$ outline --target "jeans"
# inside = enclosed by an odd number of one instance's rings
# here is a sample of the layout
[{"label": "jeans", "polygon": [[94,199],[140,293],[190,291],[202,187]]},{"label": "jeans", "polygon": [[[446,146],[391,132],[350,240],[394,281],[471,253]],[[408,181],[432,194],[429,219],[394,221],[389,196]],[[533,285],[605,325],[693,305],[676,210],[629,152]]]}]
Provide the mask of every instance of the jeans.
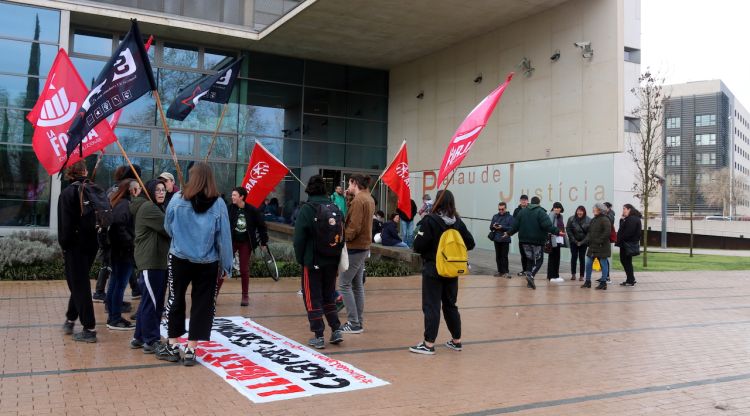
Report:
[{"label": "jeans", "polygon": [[576,275],[577,263],[579,264],[580,272],[579,276],[582,277],[584,276],[585,264],[585,256],[588,246],[584,245],[579,246],[575,243],[571,243],[570,252],[571,250],[571,275],[574,276]]},{"label": "jeans", "polygon": [[390,246],[392,247],[396,247],[407,248],[409,247],[406,242],[403,241],[396,244]]},{"label": "jeans", "polygon": [[[602,277],[597,281],[605,283],[609,274],[609,265],[608,258],[598,258],[601,266]],[[596,257],[587,257],[586,260],[585,273],[586,281],[590,282],[593,270],[593,262]]]},{"label": "jeans", "polygon": [[633,256],[627,255],[623,249],[620,249],[620,261],[625,271],[626,275],[626,283],[634,283],[636,282],[634,274],[633,263]]},{"label": "jeans", "polygon": [[497,272],[501,274],[507,274],[509,271],[508,258],[509,248],[510,242],[494,242],[494,245],[496,257]]},{"label": "jeans", "polygon": [[106,292],[106,302],[108,310],[108,323],[117,320],[121,318],[121,311],[124,294],[130,278],[133,272],[134,265],[132,261],[128,260],[113,260],[111,263],[111,274]]},{"label": "jeans", "polygon": [[414,221],[408,221],[400,220],[400,228],[403,238],[403,240],[410,248],[413,244],[413,237],[415,226]]},{"label": "jeans", "polygon": [[527,244],[525,242],[522,246],[526,257],[526,268],[524,271],[527,275],[529,274],[534,278],[538,272],[541,268],[543,264],[544,258],[543,245]]},{"label": "jeans", "polygon": [[363,312],[365,299],[364,284],[363,280],[364,272],[365,260],[368,256],[369,250],[355,253],[349,253],[349,268],[344,272],[339,275],[339,291],[343,298],[347,311],[347,318],[349,323],[359,326],[363,326]]}]

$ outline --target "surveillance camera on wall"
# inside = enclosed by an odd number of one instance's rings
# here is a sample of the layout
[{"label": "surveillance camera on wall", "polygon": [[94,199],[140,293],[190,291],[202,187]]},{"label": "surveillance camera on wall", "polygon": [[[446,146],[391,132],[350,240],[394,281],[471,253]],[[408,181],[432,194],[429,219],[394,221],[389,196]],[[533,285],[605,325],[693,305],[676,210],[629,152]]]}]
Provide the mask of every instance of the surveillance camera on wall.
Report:
[{"label": "surveillance camera on wall", "polygon": [[482,73],[479,73],[475,78],[473,81],[475,83],[481,83],[483,79],[483,77]]},{"label": "surveillance camera on wall", "polygon": [[550,58],[551,61],[555,62],[559,60],[561,55],[559,50],[556,50],[555,52]]},{"label": "surveillance camera on wall", "polygon": [[574,45],[582,49],[582,57],[587,58],[592,58],[594,53],[594,52],[591,46],[591,42],[589,41],[583,41],[579,42],[575,42]]},{"label": "surveillance camera on wall", "polygon": [[590,47],[591,43],[590,41],[584,41],[580,42],[576,42],[573,44],[577,47],[582,48]]},{"label": "surveillance camera on wall", "polygon": [[424,92],[422,91],[420,91],[416,97],[418,99],[423,99],[424,97]]}]

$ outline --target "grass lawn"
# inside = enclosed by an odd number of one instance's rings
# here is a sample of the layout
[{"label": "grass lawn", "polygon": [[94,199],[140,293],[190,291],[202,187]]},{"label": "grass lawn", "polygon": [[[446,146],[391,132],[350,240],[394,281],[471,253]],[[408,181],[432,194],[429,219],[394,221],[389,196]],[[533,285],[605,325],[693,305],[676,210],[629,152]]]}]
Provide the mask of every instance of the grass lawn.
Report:
[{"label": "grass lawn", "polygon": [[[720,271],[743,270],[750,270],[750,257],[741,257],[714,255],[700,255],[696,254],[691,258],[688,254],[676,253],[666,253],[648,252],[648,267],[643,269],[643,254],[634,258],[633,263],[635,271],[686,271],[703,270]],[[619,260],[619,250],[615,249],[613,255],[612,262],[615,270],[623,270]]]}]

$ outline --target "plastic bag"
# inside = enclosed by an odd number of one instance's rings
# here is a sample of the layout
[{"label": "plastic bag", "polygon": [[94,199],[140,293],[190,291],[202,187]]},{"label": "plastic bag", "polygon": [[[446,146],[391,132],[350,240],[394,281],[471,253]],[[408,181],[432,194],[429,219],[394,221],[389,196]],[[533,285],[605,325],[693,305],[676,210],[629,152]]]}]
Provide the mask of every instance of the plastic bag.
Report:
[{"label": "plastic bag", "polygon": [[598,258],[595,258],[593,262],[592,269],[595,271],[601,271],[601,266],[600,262]]}]

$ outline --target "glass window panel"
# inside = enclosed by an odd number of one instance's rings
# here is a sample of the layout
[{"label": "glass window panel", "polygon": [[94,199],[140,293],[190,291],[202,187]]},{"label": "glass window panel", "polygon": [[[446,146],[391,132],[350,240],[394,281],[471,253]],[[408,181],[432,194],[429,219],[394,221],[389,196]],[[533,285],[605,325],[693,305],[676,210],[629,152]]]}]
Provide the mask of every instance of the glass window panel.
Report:
[{"label": "glass window panel", "polygon": [[[153,175],[158,175],[164,172],[169,172],[173,174],[176,182],[180,182],[177,173],[174,162],[171,158],[155,158],[153,161]],[[189,166],[192,166],[195,161],[185,160],[178,160],[178,163],[182,172],[184,181],[186,184],[189,179]],[[181,186],[176,183],[177,188]]]},{"label": "glass window panel", "polygon": [[319,141],[327,141],[344,143],[346,140],[347,124],[347,120],[342,118],[325,117],[306,115],[304,117],[304,139],[309,139]]},{"label": "glass window panel", "polygon": [[351,117],[368,119],[372,120],[387,121],[387,97],[356,94],[347,94],[347,116]]},{"label": "glass window panel", "polygon": [[179,15],[181,14],[181,5],[182,1],[180,0],[164,0],[164,12],[167,13]]},{"label": "glass window panel", "polygon": [[250,133],[265,136],[299,138],[301,130],[300,117],[301,87],[289,85],[278,84],[256,81],[248,81],[242,80],[240,86],[241,90],[240,97],[239,132],[244,133]]},{"label": "glass window panel", "polygon": [[253,78],[292,83],[301,84],[303,75],[304,65],[303,60],[294,58],[275,55],[254,52],[250,52],[246,60],[249,72],[248,77]]},{"label": "glass window panel", "polygon": [[388,75],[387,71],[364,68],[353,67],[349,67],[347,73],[347,90],[362,92],[377,94],[386,95],[388,94]]},{"label": "glass window panel", "polygon": [[[211,159],[232,159],[234,151],[235,136],[216,136],[214,146],[211,152]],[[200,135],[200,152],[198,156],[205,157],[212,142],[212,135]]]},{"label": "glass window panel", "polygon": [[271,153],[288,166],[300,166],[300,141],[296,140],[285,140],[276,138],[245,136],[240,136],[237,161],[241,163],[247,164],[256,140],[263,144]]},{"label": "glass window panel", "polygon": [[233,188],[237,186],[244,176],[237,178],[236,175],[236,166],[234,163],[218,162],[209,162],[208,164],[213,171],[218,191],[220,192],[225,202],[231,202],[231,193]]},{"label": "glass window panel", "polygon": [[235,55],[231,53],[227,52],[209,49],[206,49],[204,53],[204,69],[213,69],[215,70],[221,68],[216,65],[224,62],[228,63]]},{"label": "glass window panel", "polygon": [[[102,161],[97,169],[96,182],[105,189],[107,189],[115,184],[114,175],[115,170],[120,166],[127,165],[127,162],[123,156],[118,156],[120,153],[118,148],[117,153],[107,154],[103,157]],[[140,166],[141,170],[141,177],[144,183],[154,178],[154,159],[150,157],[129,156],[130,161],[135,165]]]},{"label": "glass window panel", "polygon": [[222,21],[226,23],[240,25],[243,23],[244,11],[243,5],[244,1],[240,0],[224,0],[223,11],[223,17]]},{"label": "glass window panel", "polygon": [[[150,94],[146,94],[123,109],[119,124],[130,124],[138,126],[151,126],[155,124],[156,120],[156,106],[155,99],[150,96]],[[161,127],[161,122],[158,123]]]},{"label": "glass window panel", "polygon": [[0,226],[49,226],[50,197],[50,179],[43,167],[39,164],[31,146],[0,145],[0,197]]},{"label": "glass window panel", "polygon": [[[152,148],[152,141],[151,130],[145,130],[117,127],[115,133],[121,144],[128,154],[133,153],[150,153]],[[115,144],[110,153],[119,153],[119,147]]]},{"label": "glass window panel", "polygon": [[79,53],[103,56],[108,57],[112,55],[113,49],[113,36],[110,34],[102,34],[76,30],[73,40],[73,51]]},{"label": "glass window panel", "polygon": [[[44,85],[45,79],[31,78],[23,76],[0,75],[0,107],[31,108],[35,104]],[[36,87],[35,93],[27,99],[26,92],[28,87]]]},{"label": "glass window panel", "polygon": [[[193,134],[189,133],[177,132],[171,131],[170,133],[175,152],[179,156],[192,156],[195,152],[195,138]],[[171,153],[166,137],[163,133],[160,133],[157,146],[161,154],[171,155]]]},{"label": "glass window panel", "polygon": [[[170,127],[181,129],[187,129],[211,131],[215,130],[221,115],[223,104],[206,101],[200,101],[183,121],[169,120]],[[165,113],[181,89],[186,87],[199,78],[201,74],[176,70],[158,69],[158,84]],[[236,105],[230,104],[228,107],[221,125],[221,132],[235,132],[237,128],[237,113],[238,109]],[[229,99],[230,103],[237,101],[238,92],[233,92],[233,97]]]},{"label": "glass window panel", "polygon": [[352,145],[346,145],[346,166],[349,168],[374,169],[380,170],[385,168],[386,158],[386,149]]},{"label": "glass window panel", "polygon": [[183,14],[184,16],[213,21],[220,21],[221,9],[213,2],[202,0],[183,0]]},{"label": "glass window panel", "polygon": [[[26,110],[20,110],[0,108],[0,142],[15,143],[31,143],[33,134],[33,127],[25,118],[28,113]],[[0,164],[0,171],[4,169],[4,165]]]},{"label": "glass window panel", "polygon": [[15,41],[4,39],[0,39],[0,55],[6,58],[0,60],[0,72],[4,72],[34,75],[46,75],[50,69],[58,50],[57,46],[20,41]]},{"label": "glass window panel", "polygon": [[342,65],[333,64],[314,61],[306,61],[305,68],[305,81],[306,85],[327,88],[345,90],[347,86],[347,70],[346,66]]},{"label": "glass window panel", "polygon": [[140,5],[139,3],[140,8],[154,11],[163,12],[164,10],[164,4],[163,0],[140,0]]},{"label": "glass window panel", "polygon": [[387,147],[387,124],[378,122],[373,122],[357,120],[347,120],[346,137],[346,142],[349,144],[361,144],[366,145]]},{"label": "glass window panel", "polygon": [[[42,41],[57,43],[59,38],[59,12],[55,10],[46,9],[17,5],[4,2],[0,2],[0,36],[4,36],[27,39],[31,40],[36,39]],[[39,35],[35,37],[36,23],[37,17],[39,20]]]},{"label": "glass window panel", "polygon": [[334,144],[310,142],[303,142],[303,146],[302,150],[303,154],[302,166],[313,165],[340,166],[345,166],[345,146]]},{"label": "glass window panel", "polygon": [[70,59],[78,71],[83,81],[89,89],[93,87],[94,82],[106,63],[106,60],[97,60],[73,57]]},{"label": "glass window panel", "polygon": [[[169,43],[165,43],[163,50],[163,62],[165,65],[194,68],[198,68],[198,48],[179,45]],[[211,6],[210,2],[206,2],[207,5]]]},{"label": "glass window panel", "polygon": [[323,115],[346,116],[347,112],[347,94],[344,92],[309,88],[305,88],[305,113]]}]

